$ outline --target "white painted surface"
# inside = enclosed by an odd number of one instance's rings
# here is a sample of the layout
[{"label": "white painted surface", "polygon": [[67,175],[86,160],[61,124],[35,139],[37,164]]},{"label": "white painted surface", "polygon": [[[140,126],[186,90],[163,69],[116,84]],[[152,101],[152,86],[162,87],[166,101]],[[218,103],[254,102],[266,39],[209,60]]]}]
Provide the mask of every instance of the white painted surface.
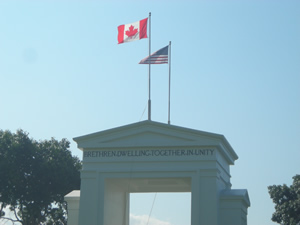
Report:
[{"label": "white painted surface", "polygon": [[246,190],[231,190],[229,167],[238,157],[223,135],[214,134],[150,121],[145,121],[137,123],[80,137],[73,139],[78,143],[78,147],[83,151],[83,169],[81,173],[81,189],[79,219],[79,225],[129,225],[129,193],[154,192],[191,192],[191,225],[219,225],[223,224],[238,225],[247,223],[247,209],[250,204],[249,198]]}]

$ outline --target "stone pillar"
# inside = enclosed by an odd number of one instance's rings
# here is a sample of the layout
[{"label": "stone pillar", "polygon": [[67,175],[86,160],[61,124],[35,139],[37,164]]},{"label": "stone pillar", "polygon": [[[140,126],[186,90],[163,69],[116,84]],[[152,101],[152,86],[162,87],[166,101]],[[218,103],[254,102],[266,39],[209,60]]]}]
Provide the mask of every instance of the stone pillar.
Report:
[{"label": "stone pillar", "polygon": [[104,225],[129,225],[129,201],[130,197],[128,192],[126,192],[125,188],[115,183],[108,180],[106,180],[105,185],[104,211]]},{"label": "stone pillar", "polygon": [[217,183],[218,178],[217,174],[217,170],[199,170],[196,175],[192,179],[192,212],[191,225],[219,225],[219,197]]},{"label": "stone pillar", "polygon": [[96,171],[81,171],[81,189],[80,204],[79,221],[79,225],[96,225],[98,224],[98,220],[99,212],[103,211],[103,208],[99,207],[102,202],[103,205],[103,201],[99,202],[100,198],[99,197],[99,188],[103,188],[104,186],[103,187],[99,187]]},{"label": "stone pillar", "polygon": [[225,190],[221,192],[220,201],[220,211],[221,225],[225,225],[229,224],[234,225],[247,225],[247,210],[250,205],[250,202],[247,190],[243,189],[234,189],[232,190]]},{"label": "stone pillar", "polygon": [[68,224],[73,225],[78,225],[79,209],[80,194],[80,190],[74,190],[65,196],[64,198],[67,203],[68,217]]}]

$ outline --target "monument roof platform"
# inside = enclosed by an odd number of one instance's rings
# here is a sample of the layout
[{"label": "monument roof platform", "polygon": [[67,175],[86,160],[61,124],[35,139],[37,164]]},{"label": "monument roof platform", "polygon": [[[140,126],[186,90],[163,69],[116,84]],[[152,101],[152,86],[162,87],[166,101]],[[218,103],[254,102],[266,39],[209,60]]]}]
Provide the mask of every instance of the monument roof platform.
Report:
[{"label": "monument roof platform", "polygon": [[79,199],[80,197],[80,190],[73,190],[73,191],[67,194],[64,198],[70,200]]},{"label": "monument roof platform", "polygon": [[244,201],[244,202],[249,208],[250,204],[250,200],[247,189],[226,189],[228,190],[223,190],[221,193],[221,199],[235,200],[240,200]]}]

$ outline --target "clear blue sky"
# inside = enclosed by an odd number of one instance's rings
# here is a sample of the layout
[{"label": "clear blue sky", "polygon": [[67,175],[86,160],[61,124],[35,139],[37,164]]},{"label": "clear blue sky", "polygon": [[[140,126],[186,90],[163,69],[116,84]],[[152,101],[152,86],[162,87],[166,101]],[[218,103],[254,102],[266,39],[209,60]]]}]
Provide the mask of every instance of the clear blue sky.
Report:
[{"label": "clear blue sky", "polygon": [[[165,46],[172,40],[171,124],[225,135],[239,157],[231,171],[233,188],[248,188],[251,204],[248,213],[248,224],[263,225],[273,224],[270,219],[274,208],[266,187],[273,184],[291,184],[293,176],[300,173],[300,28],[300,1],[255,0],[251,1],[218,0],[188,1],[129,1],[63,0],[27,1],[1,0],[0,8],[0,129],[15,131],[20,128],[28,132],[34,139],[65,138],[70,139],[73,155],[82,156],[71,138],[136,122],[147,119],[148,81],[148,67],[137,63],[148,54],[148,39],[117,45],[117,26],[145,18],[152,12],[152,52]],[[167,123],[168,81],[168,65],[153,65],[152,70],[152,120]],[[190,222],[182,221],[183,206],[169,206],[170,196],[158,194],[153,209],[152,216],[173,225],[186,225]],[[132,213],[136,215],[149,214],[154,195],[143,197],[148,206],[132,208]],[[181,202],[188,201],[188,196],[179,196]]]}]

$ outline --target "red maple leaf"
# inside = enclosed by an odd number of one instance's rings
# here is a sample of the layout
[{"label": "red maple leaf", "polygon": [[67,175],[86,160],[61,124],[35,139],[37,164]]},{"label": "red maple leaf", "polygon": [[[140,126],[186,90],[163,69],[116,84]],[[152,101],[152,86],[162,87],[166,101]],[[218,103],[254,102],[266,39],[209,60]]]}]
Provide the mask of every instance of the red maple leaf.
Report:
[{"label": "red maple leaf", "polygon": [[130,29],[125,32],[125,33],[128,37],[132,38],[138,31],[137,27],[135,30],[133,25],[132,24],[129,28]]}]

